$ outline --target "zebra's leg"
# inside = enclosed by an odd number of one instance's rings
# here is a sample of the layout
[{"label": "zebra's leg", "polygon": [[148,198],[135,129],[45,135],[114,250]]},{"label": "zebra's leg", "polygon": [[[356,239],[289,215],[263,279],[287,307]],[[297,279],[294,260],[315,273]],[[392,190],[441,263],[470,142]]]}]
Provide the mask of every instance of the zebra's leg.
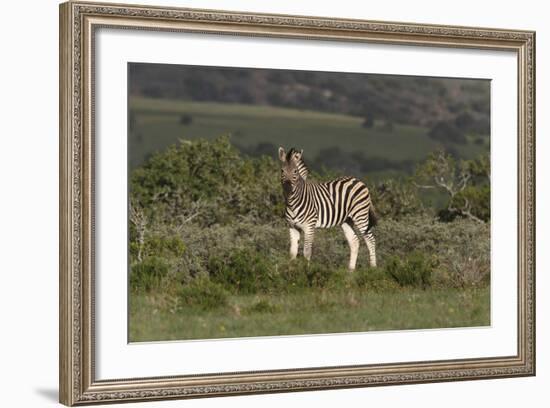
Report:
[{"label": "zebra's leg", "polygon": [[314,226],[310,225],[311,226],[306,226],[303,228],[304,236],[304,257],[309,261],[311,258],[312,251],[312,247],[314,235]]},{"label": "zebra's leg", "polygon": [[376,251],[375,238],[373,234],[372,230],[367,230],[363,235],[366,244],[369,252],[369,264],[372,268],[377,266],[376,259]]},{"label": "zebra's leg", "polygon": [[356,229],[360,232],[364,239],[369,253],[369,265],[372,267],[376,267],[377,264],[376,259],[376,251],[375,238],[373,234],[372,227],[369,223],[369,214],[368,207],[364,207],[367,209],[362,209],[361,211],[354,215],[352,219]]},{"label": "zebra's leg", "polygon": [[300,237],[300,231],[295,228],[291,227],[289,228],[290,234],[290,253],[291,259],[295,259],[297,257],[299,241]]},{"label": "zebra's leg", "polygon": [[359,239],[356,234],[352,227],[348,223],[343,223],[342,226],[343,231],[349,245],[350,249],[350,254],[349,267],[350,272],[355,270],[358,253],[359,245]]}]

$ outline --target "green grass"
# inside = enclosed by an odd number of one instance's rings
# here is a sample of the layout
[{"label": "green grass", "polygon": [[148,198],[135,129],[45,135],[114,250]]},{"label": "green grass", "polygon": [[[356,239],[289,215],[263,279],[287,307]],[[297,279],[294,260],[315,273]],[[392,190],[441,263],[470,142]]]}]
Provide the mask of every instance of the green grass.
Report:
[{"label": "green grass", "polygon": [[235,295],[230,297],[228,305],[218,309],[206,310],[181,305],[176,301],[159,294],[132,293],[130,297],[130,321],[129,336],[131,342],[264,336],[373,331],[486,326],[490,324],[490,287],[462,289],[456,288],[431,289],[427,290],[408,288],[386,291],[372,291],[356,289],[336,290],[304,289],[291,293],[272,295]]},{"label": "green grass", "polygon": [[[132,137],[130,141],[130,166],[134,168],[143,162],[146,157],[153,152],[160,151],[181,139],[205,138],[211,140],[221,135],[231,134],[232,142],[238,146],[247,147],[255,146],[263,142],[286,146],[295,146],[303,148],[307,157],[311,160],[316,157],[319,150],[339,145],[344,152],[363,152],[366,157],[382,157],[394,160],[421,160],[438,146],[437,142],[428,137],[428,129],[423,127],[396,125],[392,131],[385,130],[381,123],[376,123],[372,129],[366,129],[362,127],[363,118],[334,113],[327,113],[267,106],[167,100],[133,97],[130,101],[130,109],[134,117]],[[465,158],[471,158],[488,148],[471,143],[456,148]],[[182,113],[191,116],[193,122],[188,125],[179,124]]]}]

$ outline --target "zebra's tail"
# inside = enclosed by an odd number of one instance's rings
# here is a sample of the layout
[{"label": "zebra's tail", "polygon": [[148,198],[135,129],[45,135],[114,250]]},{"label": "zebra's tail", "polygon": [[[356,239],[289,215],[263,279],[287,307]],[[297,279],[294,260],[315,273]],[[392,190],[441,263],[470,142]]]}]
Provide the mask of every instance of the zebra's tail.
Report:
[{"label": "zebra's tail", "polygon": [[369,208],[369,223],[367,228],[367,232],[377,225],[378,223],[378,216],[372,203],[371,201]]}]

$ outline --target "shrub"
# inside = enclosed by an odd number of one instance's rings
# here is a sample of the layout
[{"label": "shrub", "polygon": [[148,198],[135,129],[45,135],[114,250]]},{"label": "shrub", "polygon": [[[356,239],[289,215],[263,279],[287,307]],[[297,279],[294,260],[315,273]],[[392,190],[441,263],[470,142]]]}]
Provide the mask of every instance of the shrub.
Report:
[{"label": "shrub", "polygon": [[144,242],[144,253],[147,255],[166,258],[175,257],[179,257],[183,255],[186,248],[184,243],[179,236],[166,236],[159,234],[155,234],[148,237]]},{"label": "shrub", "polygon": [[308,286],[307,270],[308,264],[304,258],[300,257],[294,260],[285,260],[278,265],[278,270],[280,278],[280,284],[278,289],[284,291],[291,291],[297,288],[303,288]]},{"label": "shrub", "polygon": [[307,280],[307,286],[310,287],[325,288],[330,287],[341,286],[344,282],[346,277],[347,271],[341,267],[337,268],[315,262],[311,262],[305,269]]},{"label": "shrub", "polygon": [[237,249],[226,254],[210,256],[208,263],[208,268],[209,274],[212,280],[222,285],[228,290],[238,293],[249,294],[268,290],[276,279],[276,275],[272,272],[272,268],[265,256],[250,249]]},{"label": "shrub", "polygon": [[371,289],[377,291],[389,291],[399,289],[399,284],[394,280],[392,276],[388,275],[385,268],[375,267],[371,267],[369,268],[360,268],[354,272],[354,284],[360,288]]},{"label": "shrub", "polygon": [[390,179],[370,186],[370,191],[372,195],[372,201],[376,209],[377,214],[394,219],[399,219],[405,216],[416,214],[422,214],[426,212],[421,200],[416,189],[411,182],[395,179]]},{"label": "shrub", "polygon": [[413,252],[404,259],[396,256],[391,257],[386,263],[385,266],[386,273],[389,275],[401,286],[427,287],[431,285],[432,281],[432,276],[434,265],[434,261],[422,253],[418,252]]},{"label": "shrub", "polygon": [[347,269],[344,265],[335,265],[333,266],[316,262],[311,262],[306,268],[307,283],[308,287],[323,288],[330,288],[341,287],[345,284],[346,278],[349,273]]},{"label": "shrub", "polygon": [[490,283],[490,241],[487,236],[489,232],[489,226],[484,226],[485,228],[480,230],[477,235],[469,231],[457,231],[457,239],[461,241],[463,245],[450,246],[443,248],[440,255],[441,261],[441,267],[448,276],[448,280],[447,284],[457,287],[467,287],[484,286]]},{"label": "shrub", "polygon": [[[258,225],[245,219],[235,225],[215,225],[207,229],[191,223],[181,230],[179,240],[186,245],[181,256],[169,250],[164,259],[168,272],[162,280],[163,290],[169,290],[171,285],[186,284],[199,277],[210,277],[232,293],[274,293],[309,287],[328,288],[339,288],[350,283],[369,288],[391,289],[395,284],[394,278],[386,273],[384,264],[394,256],[405,259],[415,250],[436,259],[437,265],[432,274],[432,285],[461,287],[465,285],[483,285],[488,282],[490,267],[490,225],[460,218],[450,223],[444,223],[431,216],[403,216],[399,220],[383,217],[375,228],[379,268],[368,268],[368,250],[361,240],[356,272],[348,274],[349,247],[340,228],[322,229],[316,231],[312,258],[309,265],[300,253],[297,259],[290,261],[288,253],[289,240],[287,227],[282,221],[278,223]],[[165,231],[156,229],[153,235],[177,236],[167,226]],[[366,282],[354,277],[365,274]],[[144,259],[150,258],[153,254],[147,254]],[[170,244],[162,247],[174,248]]]},{"label": "shrub", "polygon": [[300,257],[294,260],[287,260],[281,263],[279,271],[280,279],[278,282],[280,286],[279,290],[291,291],[296,288],[317,288],[342,287],[345,283],[348,274],[347,270],[341,267],[345,265],[334,265],[322,262],[322,258],[317,260],[308,262],[305,258]]},{"label": "shrub", "polygon": [[223,287],[207,278],[196,278],[189,283],[189,284],[182,287],[179,292],[179,297],[183,305],[194,307],[205,310],[211,310],[227,306],[228,302],[228,293]]},{"label": "shrub", "polygon": [[147,257],[142,262],[132,265],[130,275],[130,286],[133,290],[142,291],[149,291],[160,286],[161,280],[168,274],[169,268],[167,261],[159,257]]},{"label": "shrub", "polygon": [[204,140],[184,141],[152,156],[145,164],[132,172],[130,183],[130,193],[133,201],[145,209],[148,217],[155,221],[185,225],[191,220],[203,226],[210,226],[215,223],[228,224],[234,222],[240,216],[252,217],[263,222],[281,218],[284,202],[280,185],[278,163],[269,157],[243,159],[236,148],[230,144],[229,137],[221,137],[212,142]]},{"label": "shrub", "polygon": [[[487,275],[490,268],[490,224],[482,223],[460,218],[450,223],[441,222],[428,216],[416,217],[407,217],[399,221],[391,220],[385,220],[376,227],[377,251],[378,260],[382,263],[394,256],[405,258],[412,252],[417,251],[436,258],[437,266],[433,271],[433,283],[445,286],[462,286],[464,281],[477,281],[481,284],[488,281],[480,276]],[[470,270],[466,275],[465,270]],[[479,279],[474,277],[479,275]]]}]

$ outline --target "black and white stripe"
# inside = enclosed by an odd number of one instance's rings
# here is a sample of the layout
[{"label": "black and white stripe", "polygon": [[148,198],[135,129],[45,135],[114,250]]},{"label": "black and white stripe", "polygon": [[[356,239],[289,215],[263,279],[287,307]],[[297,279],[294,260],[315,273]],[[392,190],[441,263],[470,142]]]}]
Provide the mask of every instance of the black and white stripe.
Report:
[{"label": "black and white stripe", "polygon": [[358,253],[360,235],[364,240],[369,252],[369,262],[370,266],[376,266],[375,241],[372,229],[376,222],[368,188],[362,181],[353,177],[342,177],[326,182],[317,182],[308,180],[309,171],[302,158],[303,151],[299,152],[292,148],[287,154],[283,148],[279,148],[279,157],[282,163],[281,180],[286,202],[285,217],[290,225],[290,238],[291,242],[290,251],[292,259],[297,256],[300,231],[304,233],[304,255],[306,259],[310,259],[315,228],[328,228],[341,225],[350,247],[349,269],[354,271]]}]

